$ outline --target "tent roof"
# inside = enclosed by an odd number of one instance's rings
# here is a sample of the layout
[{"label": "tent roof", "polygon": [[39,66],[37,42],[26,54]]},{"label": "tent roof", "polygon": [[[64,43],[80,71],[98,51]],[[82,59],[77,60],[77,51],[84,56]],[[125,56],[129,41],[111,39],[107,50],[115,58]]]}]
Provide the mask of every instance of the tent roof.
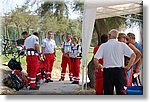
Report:
[{"label": "tent roof", "polygon": [[118,5],[108,6],[102,7],[98,7],[96,13],[96,18],[94,19],[107,18],[107,17],[120,16],[130,14],[136,14],[142,12],[142,5],[139,3],[131,3],[129,4],[124,4]]}]

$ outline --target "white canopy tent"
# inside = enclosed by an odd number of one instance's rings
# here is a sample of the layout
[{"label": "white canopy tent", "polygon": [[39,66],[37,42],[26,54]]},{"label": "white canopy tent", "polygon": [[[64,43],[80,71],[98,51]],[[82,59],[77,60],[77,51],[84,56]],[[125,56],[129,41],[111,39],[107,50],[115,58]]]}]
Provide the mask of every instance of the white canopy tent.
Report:
[{"label": "white canopy tent", "polygon": [[[84,3],[83,23],[82,26],[82,52],[83,56],[82,61],[82,91],[84,88],[84,77],[85,73],[84,72],[86,67],[86,74],[87,72],[87,66],[88,52],[89,50],[92,37],[93,30],[94,26],[95,19],[99,19],[104,18],[111,17],[115,16],[124,17],[123,15],[132,14],[136,14],[141,12],[142,10],[142,6],[141,4],[142,0],[85,0]],[[86,83],[87,81],[87,73],[86,75]]]}]

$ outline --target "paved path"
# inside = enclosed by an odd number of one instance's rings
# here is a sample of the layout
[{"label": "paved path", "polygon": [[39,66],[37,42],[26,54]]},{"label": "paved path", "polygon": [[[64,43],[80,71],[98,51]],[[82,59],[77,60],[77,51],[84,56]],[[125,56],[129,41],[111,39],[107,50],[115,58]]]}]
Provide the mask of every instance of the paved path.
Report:
[{"label": "paved path", "polygon": [[20,95],[94,95],[95,93],[94,89],[86,90],[82,91],[81,89],[82,87],[81,83],[80,85],[73,84],[72,85],[70,81],[61,81],[61,82],[57,80],[54,80],[54,82],[46,83],[44,83],[41,85],[39,90],[26,90],[28,89],[21,90],[15,93],[15,94]]},{"label": "paved path", "polygon": [[[70,84],[72,83],[70,82],[68,77],[65,78],[65,81],[58,81],[58,77],[59,78],[58,76],[55,80],[54,78],[54,82],[44,83],[40,85],[40,89],[38,90],[29,90],[25,88],[16,92],[13,92],[15,91],[7,87],[3,86],[0,85],[0,92],[1,90],[0,94],[5,94],[5,95],[9,94],[24,95],[94,95],[95,93],[96,92],[92,89],[88,90],[83,90],[82,92],[82,88],[81,81],[79,85],[74,84]],[[8,74],[11,72],[2,69],[0,69],[0,75],[4,76],[2,75],[5,74],[3,73]],[[2,77],[0,80],[0,84],[2,84],[1,81],[2,81]],[[68,76],[67,74],[66,76]]]},{"label": "paved path", "polygon": [[81,85],[70,84],[72,83],[69,81],[62,81],[60,82],[56,80],[53,81],[55,82],[44,83],[41,85],[39,90],[30,90],[24,89],[17,92],[15,93],[18,94],[27,94],[25,95],[29,94],[33,95],[37,94],[40,95],[38,94],[43,95],[41,94],[50,95],[75,95],[80,94],[81,89]]}]

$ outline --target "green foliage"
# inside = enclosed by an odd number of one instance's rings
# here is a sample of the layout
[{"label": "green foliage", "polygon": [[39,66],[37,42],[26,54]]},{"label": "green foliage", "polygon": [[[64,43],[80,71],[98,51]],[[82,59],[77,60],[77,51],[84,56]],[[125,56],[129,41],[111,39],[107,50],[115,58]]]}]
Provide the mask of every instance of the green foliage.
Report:
[{"label": "green foliage", "polygon": [[108,31],[112,29],[116,29],[123,30],[121,29],[125,28],[126,24],[126,22],[125,24],[126,19],[119,17],[109,17],[111,18],[106,18],[104,19],[107,27]]},{"label": "green foliage", "polygon": [[69,10],[67,9],[69,9],[67,5],[68,2],[56,1],[51,1],[47,2],[44,2],[39,9],[40,12],[39,12],[41,16],[42,20],[40,21],[43,22],[42,26],[42,30],[46,31],[51,30],[58,33],[62,35],[66,33],[66,32],[70,32],[74,35],[76,35],[80,36],[81,32],[81,21],[77,20],[73,20],[68,18]]},{"label": "green foliage", "polygon": [[73,11],[77,11],[82,13],[84,9],[84,4],[83,0],[74,0],[72,8],[73,8]]},{"label": "green foliage", "polygon": [[52,13],[53,11],[53,3],[51,2],[43,2],[45,3],[41,4],[41,8],[40,6],[38,10],[39,11],[39,15],[41,15],[41,17],[46,16],[44,15],[48,13],[46,12],[48,12]]},{"label": "green foliage", "polygon": [[56,17],[58,21],[63,19],[63,17],[65,14],[68,18],[69,11],[67,6],[65,2],[61,1],[48,1],[44,2],[42,5],[41,3],[41,7],[39,9],[39,15],[40,13],[41,17],[44,17],[46,13],[47,15],[48,11],[49,13],[53,13],[53,17],[54,15]]},{"label": "green foliage", "polygon": [[81,33],[82,27],[80,26],[82,26],[81,22],[80,22],[77,20],[69,20],[68,28],[67,31],[72,32],[73,35],[75,35],[79,37],[81,37]]},{"label": "green foliage", "polygon": [[[33,12],[29,10],[27,4],[26,4],[20,7],[18,7],[14,10],[13,10],[3,17],[2,22],[4,26],[3,25],[4,29],[6,26],[7,30],[8,33],[10,37],[11,35],[12,34],[17,34],[18,38],[19,37],[20,39],[22,30],[26,29],[29,33],[30,29],[34,29],[36,30],[39,26],[39,20],[40,20],[38,16],[34,14],[33,13]],[[8,30],[12,28],[9,26],[11,26],[15,29],[11,29],[13,30],[11,31]],[[16,32],[13,32],[14,31]]]},{"label": "green foliage", "polygon": [[[30,7],[34,6],[36,4],[36,0],[34,3],[28,0],[27,1],[23,6],[19,7],[19,6],[7,14],[2,18],[3,30],[6,32],[2,33],[8,36],[8,37],[13,39],[20,38],[21,36],[21,32],[25,30],[29,32],[29,34],[30,34],[35,31],[37,31],[37,30],[42,32],[40,35],[41,39],[45,37],[48,31],[52,31],[57,33],[59,38],[59,41],[63,40],[61,39],[66,32],[70,32],[74,35],[78,36],[79,38],[81,35],[81,31],[82,25],[81,20],[73,20],[68,17],[70,7],[68,6],[70,1],[69,2],[65,1],[66,2],[60,1],[49,1],[41,3],[41,6],[36,9],[35,11],[31,11]],[[75,2],[73,1],[70,3],[72,4]],[[72,5],[75,6],[75,5],[76,4]],[[7,33],[9,34],[6,34]]]}]

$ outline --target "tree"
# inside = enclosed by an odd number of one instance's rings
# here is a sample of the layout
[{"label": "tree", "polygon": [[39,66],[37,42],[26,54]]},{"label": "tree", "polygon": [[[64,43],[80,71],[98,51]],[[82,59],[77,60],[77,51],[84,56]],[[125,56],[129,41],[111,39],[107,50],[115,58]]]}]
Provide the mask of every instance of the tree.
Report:
[{"label": "tree", "polygon": [[4,38],[9,38],[7,31],[8,33],[8,25],[10,24],[11,18],[9,14],[10,13],[5,13],[5,16],[3,17],[2,18],[1,22],[2,20],[3,29],[4,27],[3,31],[4,29],[4,33],[2,33]]},{"label": "tree", "polygon": [[81,28],[82,25],[81,22],[77,20],[73,20],[69,19],[69,21],[67,29],[68,32],[72,32],[72,34],[78,37],[82,36],[81,35],[82,26]]},{"label": "tree", "polygon": [[39,27],[39,17],[36,15],[31,15],[31,13],[33,12],[30,11],[22,13],[22,15],[21,15],[23,20],[25,20],[21,23],[23,23],[23,25],[27,30],[29,33],[29,29],[33,29],[37,30]]},{"label": "tree", "polygon": [[[66,32],[70,32],[74,35],[80,36],[81,34],[81,28],[82,22],[81,24],[80,20],[73,20],[68,17],[69,11],[68,3],[70,6],[70,1],[64,1],[66,2],[58,1],[51,1],[47,2],[44,2],[38,10],[39,10],[39,14],[41,17],[41,24],[43,25],[43,30],[47,30],[50,29],[55,32],[57,32],[57,35],[62,35],[58,38],[63,40],[63,37]],[[42,24],[43,22],[46,24]]]},{"label": "tree", "polygon": [[42,5],[41,3],[41,7],[39,9],[39,13],[41,16],[42,17],[48,12],[53,13],[55,17],[56,17],[58,21],[62,20],[64,15],[66,15],[68,18],[69,11],[68,13],[68,8],[65,2],[61,1],[48,1],[44,2]]},{"label": "tree", "polygon": [[[17,28],[17,35],[20,36],[20,30],[23,30],[24,27],[29,33],[29,29],[37,29],[39,26],[39,19],[38,15],[34,14],[33,13],[33,12],[28,9],[28,5],[26,4],[20,7],[17,7],[9,13],[9,16],[6,16],[8,17],[6,18],[11,20],[8,20],[9,22],[8,26],[9,25],[13,26]],[[7,21],[6,20],[4,24],[8,22]]]},{"label": "tree", "polygon": [[100,36],[103,34],[108,34],[108,31],[112,29],[117,29],[121,30],[121,29],[125,28],[126,22],[125,21],[126,19],[119,17],[110,17],[110,18],[96,19],[95,21],[95,25],[94,26],[97,33],[98,39],[98,44],[102,43],[100,41]]}]

